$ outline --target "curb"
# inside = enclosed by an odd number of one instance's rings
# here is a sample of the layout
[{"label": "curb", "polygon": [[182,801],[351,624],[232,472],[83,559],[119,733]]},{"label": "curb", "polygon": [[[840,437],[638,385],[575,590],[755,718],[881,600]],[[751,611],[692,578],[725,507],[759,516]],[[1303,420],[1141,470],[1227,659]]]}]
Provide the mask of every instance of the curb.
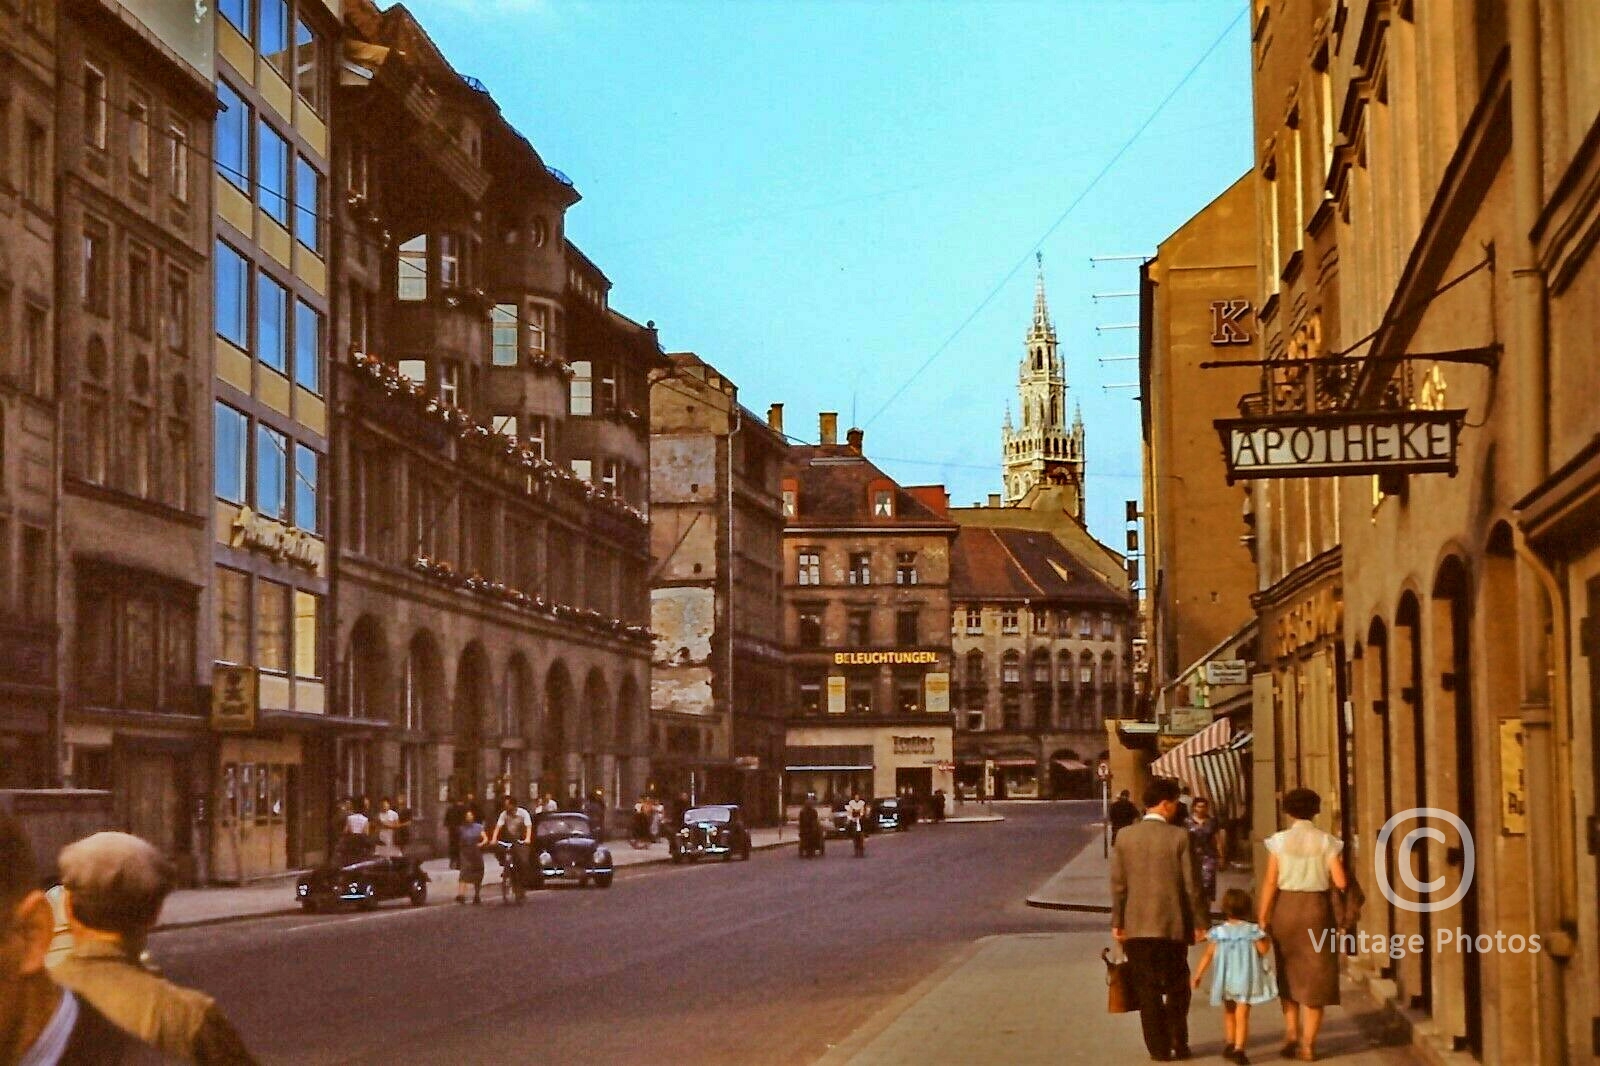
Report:
[{"label": "curb", "polygon": [[1053,900],[1030,897],[1025,900],[1027,906],[1044,909],[1084,913],[1105,914],[1112,914],[1112,907],[1108,904]]},{"label": "curb", "polygon": [[[252,920],[291,916],[302,913],[297,905],[272,910],[237,913],[198,919],[159,923],[151,932],[155,934]],[[618,868],[618,872],[633,867],[654,866],[670,862],[670,855],[662,854],[630,863]],[[770,850],[782,847],[797,846],[798,838],[772,841],[752,845],[752,850]]]}]

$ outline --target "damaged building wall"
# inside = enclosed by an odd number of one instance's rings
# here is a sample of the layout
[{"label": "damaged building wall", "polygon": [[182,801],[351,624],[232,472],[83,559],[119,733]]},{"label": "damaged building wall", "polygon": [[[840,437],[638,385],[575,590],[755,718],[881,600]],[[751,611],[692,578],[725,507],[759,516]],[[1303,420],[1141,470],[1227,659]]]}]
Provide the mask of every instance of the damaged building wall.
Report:
[{"label": "damaged building wall", "polygon": [[716,624],[716,594],[711,587],[675,586],[653,588],[651,629],[656,635],[651,684],[653,711],[710,715],[713,711],[711,655]]}]

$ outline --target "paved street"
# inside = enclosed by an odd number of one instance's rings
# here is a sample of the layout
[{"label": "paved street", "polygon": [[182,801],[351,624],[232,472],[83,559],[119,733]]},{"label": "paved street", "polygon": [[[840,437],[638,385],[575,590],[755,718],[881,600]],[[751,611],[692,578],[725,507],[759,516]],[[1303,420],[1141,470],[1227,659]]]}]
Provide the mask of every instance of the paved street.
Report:
[{"label": "paved street", "polygon": [[[997,933],[1064,928],[1073,917],[1029,908],[1022,900],[1093,834],[1084,824],[1092,805],[1007,805],[1005,823],[928,828],[871,840],[867,860],[854,861],[847,842],[832,841],[824,862],[800,862],[792,847],[757,853],[749,863],[625,870],[608,891],[559,888],[532,895],[520,909],[489,902],[475,909],[436,901],[420,911],[394,904],[370,914],[265,919],[159,934],[151,947],[171,976],[213,992],[260,1055],[275,1062],[432,1062],[510,1061],[799,1063],[811,1061],[978,938]],[[503,1056],[508,1043],[525,1051]]]},{"label": "paved street", "polygon": [[[624,868],[609,891],[560,887],[531,895],[521,908],[497,902],[466,908],[440,898],[421,910],[394,904],[371,913],[263,918],[159,933],[151,948],[171,976],[214,993],[263,1060],[288,1063],[407,1062],[758,1063],[945,1064],[1145,1061],[1135,1016],[1107,1017],[1099,950],[1107,941],[1104,915],[1033,908],[1024,903],[1084,848],[1098,849],[1092,804],[997,804],[1005,822],[929,827],[871,840],[865,861],[852,860],[847,841],[832,841],[824,862],[800,862],[792,847],[758,851],[749,863]],[[1400,1048],[1378,1049],[1355,1009],[1331,1013],[1323,1048],[1351,1066],[1395,1066],[1414,1061]],[[1220,1050],[1220,1014],[1198,998],[1191,1017],[1197,1054]],[[1280,1030],[1275,1009],[1258,1011],[1256,1053],[1264,1061]]]}]

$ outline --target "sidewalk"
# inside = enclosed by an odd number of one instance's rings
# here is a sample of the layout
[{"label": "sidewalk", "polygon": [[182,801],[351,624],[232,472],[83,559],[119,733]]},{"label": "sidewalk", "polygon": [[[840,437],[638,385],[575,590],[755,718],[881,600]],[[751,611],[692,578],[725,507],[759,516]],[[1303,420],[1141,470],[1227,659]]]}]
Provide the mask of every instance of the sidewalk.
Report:
[{"label": "sidewalk", "polygon": [[[980,939],[958,959],[891,1004],[818,1061],[827,1066],[956,1066],[979,1062],[1005,1063],[1009,1066],[1058,1066],[1063,1063],[1127,1064],[1148,1062],[1137,1014],[1115,1016],[1106,1014],[1104,968],[1098,956],[1110,937],[1103,931],[999,935]],[[1396,1046],[1404,1037],[1384,1027],[1383,1016],[1347,982],[1342,1007],[1330,1008],[1318,1044],[1319,1059],[1355,1066],[1413,1066],[1420,1061],[1408,1047]],[[1196,1062],[1217,1061],[1223,1045],[1221,1012],[1198,990],[1189,1017],[1191,1044]],[[1283,1033],[1282,1013],[1271,1003],[1252,1010],[1249,1051],[1255,1063],[1277,1062]]]},{"label": "sidewalk", "polygon": [[[1108,857],[1103,855],[1100,839],[1092,841],[1059,871],[1026,898],[1028,906],[1050,909],[1103,914],[1110,914],[1109,889],[1110,866]],[[1228,869],[1218,871],[1217,898],[1231,888],[1240,888],[1252,892],[1252,874],[1249,869]]]},{"label": "sidewalk", "polygon": [[[298,872],[241,886],[182,889],[170,893],[163,908],[158,929],[172,929],[299,912],[294,892]],[[650,848],[634,849],[625,838],[606,841],[617,869],[668,862],[670,858],[665,840],[657,841]],[[444,857],[424,861],[423,868],[430,876],[429,892],[430,904],[454,897],[459,876]],[[754,828],[751,832],[753,850],[797,845],[797,829],[790,825],[776,828]],[[975,813],[971,816],[945,819],[946,823],[976,823],[1004,821],[1000,814]],[[486,863],[485,886],[497,883],[498,869],[492,859]],[[926,831],[923,826],[912,831]]]}]

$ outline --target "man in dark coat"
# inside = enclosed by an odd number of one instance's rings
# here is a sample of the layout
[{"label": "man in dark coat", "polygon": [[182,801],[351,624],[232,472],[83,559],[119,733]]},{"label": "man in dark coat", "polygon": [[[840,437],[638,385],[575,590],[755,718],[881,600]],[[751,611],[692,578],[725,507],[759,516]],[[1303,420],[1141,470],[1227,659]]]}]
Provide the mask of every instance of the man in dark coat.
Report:
[{"label": "man in dark coat", "polygon": [[464,803],[459,799],[452,800],[445,810],[443,821],[447,837],[447,849],[450,869],[460,869],[460,835],[459,830],[465,820],[465,813],[468,808],[475,808],[475,796],[469,792]]},{"label": "man in dark coat", "polygon": [[1139,817],[1139,810],[1131,800],[1129,790],[1121,790],[1117,799],[1109,807],[1109,819],[1112,835],[1112,843],[1115,844],[1118,835],[1121,831],[1134,823]]},{"label": "man in dark coat", "polygon": [[798,816],[798,823],[801,858],[822,854],[822,832],[820,816],[815,805],[813,796],[808,793]]}]

